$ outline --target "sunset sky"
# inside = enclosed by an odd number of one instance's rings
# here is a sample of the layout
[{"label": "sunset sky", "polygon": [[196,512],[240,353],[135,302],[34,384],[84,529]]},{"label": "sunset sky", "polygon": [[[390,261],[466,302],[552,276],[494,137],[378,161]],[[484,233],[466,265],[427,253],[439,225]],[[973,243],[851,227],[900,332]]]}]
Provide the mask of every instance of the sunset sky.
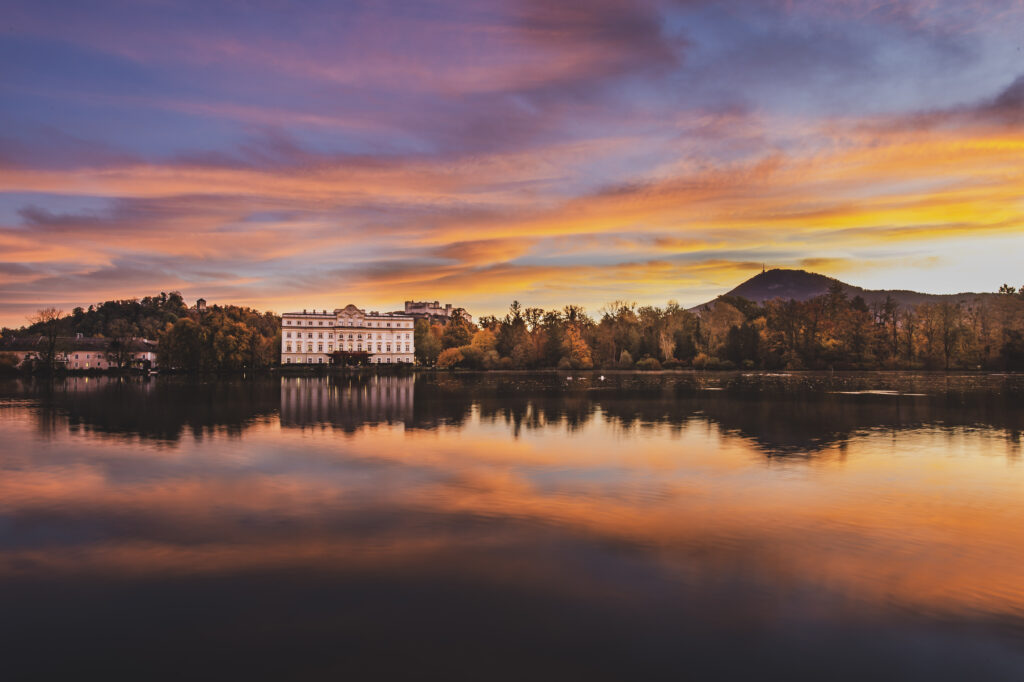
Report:
[{"label": "sunset sky", "polygon": [[1024,284],[1024,0],[724,0],[403,0],[288,3],[283,0],[70,2],[7,1],[0,22],[0,324],[19,326],[40,306],[64,308],[167,291],[277,311],[357,305],[391,311],[407,299],[436,299],[467,307],[474,316],[502,311],[512,299],[548,307],[578,302],[593,312],[611,299],[692,305],[714,297],[767,266],[809,268],[861,286],[947,293]]}]

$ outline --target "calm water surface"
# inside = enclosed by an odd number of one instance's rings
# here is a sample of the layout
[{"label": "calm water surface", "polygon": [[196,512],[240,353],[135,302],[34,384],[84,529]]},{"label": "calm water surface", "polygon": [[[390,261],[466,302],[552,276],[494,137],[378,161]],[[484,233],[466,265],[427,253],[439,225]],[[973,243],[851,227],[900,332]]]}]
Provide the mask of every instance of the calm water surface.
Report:
[{"label": "calm water surface", "polygon": [[54,383],[0,382],[0,640],[5,678],[199,679],[702,680],[1024,680],[1024,376],[852,375],[506,374],[457,376],[271,379],[246,382],[76,378]]}]

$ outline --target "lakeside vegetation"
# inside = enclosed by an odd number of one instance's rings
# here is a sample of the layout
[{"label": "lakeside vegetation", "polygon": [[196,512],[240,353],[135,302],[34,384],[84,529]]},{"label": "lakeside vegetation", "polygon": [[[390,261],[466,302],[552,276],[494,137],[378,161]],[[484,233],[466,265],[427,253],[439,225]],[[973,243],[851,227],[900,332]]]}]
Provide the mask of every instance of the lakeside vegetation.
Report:
[{"label": "lakeside vegetation", "polygon": [[[234,372],[265,369],[278,364],[280,345],[280,317],[272,312],[261,312],[251,308],[231,305],[212,305],[201,310],[186,305],[181,293],[163,293],[142,298],[107,301],[87,308],[77,307],[68,316],[54,309],[43,310],[33,317],[28,326],[15,330],[4,328],[3,337],[42,337],[40,371],[55,371],[54,358],[68,342],[60,340],[77,336],[110,338],[109,355],[116,355],[127,339],[142,338],[157,341],[158,366],[188,372]],[[0,368],[13,369],[10,358],[0,358]]]},{"label": "lakeside vegetation", "polygon": [[[515,301],[503,317],[484,316],[475,325],[456,315],[444,324],[418,320],[415,326],[415,352],[418,365],[443,369],[722,369],[837,369],[1024,370],[1024,293],[1004,284],[997,296],[902,306],[891,297],[869,305],[860,296],[848,297],[837,282],[826,294],[803,301],[774,300],[759,304],[737,296],[725,296],[692,311],[670,301],[665,307],[641,306],[623,300],[610,303],[592,317],[581,306],[569,305],[556,311],[524,306]],[[261,370],[280,365],[281,318],[273,313],[232,305],[212,305],[201,310],[186,305],[180,293],[175,292],[135,299],[109,301],[64,315],[53,309],[41,311],[26,328],[3,330],[3,336],[39,336],[44,357],[38,369],[53,371],[61,337],[107,337],[114,355],[133,337],[157,340],[159,367],[193,373],[226,373]],[[332,360],[342,366],[363,365],[357,353],[342,353]],[[0,370],[13,371],[12,358],[0,354]]]},{"label": "lakeside vegetation", "polygon": [[615,368],[647,370],[681,368],[710,369],[959,369],[1024,370],[1024,295],[1005,285],[997,297],[902,307],[892,298],[870,306],[859,296],[849,298],[837,283],[827,294],[804,301],[771,300],[761,305],[739,297],[724,296],[693,312],[671,302],[666,307],[642,306],[623,301],[610,303],[594,319],[576,305],[553,311],[513,304],[505,317],[483,317],[475,327],[457,319],[445,326],[416,323],[416,352],[419,363],[443,368],[506,369],[558,368],[563,369]]}]

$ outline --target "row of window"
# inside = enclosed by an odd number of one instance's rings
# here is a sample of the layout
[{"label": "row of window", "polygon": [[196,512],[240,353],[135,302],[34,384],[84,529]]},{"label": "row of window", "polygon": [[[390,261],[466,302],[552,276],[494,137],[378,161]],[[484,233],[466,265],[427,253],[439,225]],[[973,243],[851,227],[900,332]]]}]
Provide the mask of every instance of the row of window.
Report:
[{"label": "row of window", "polygon": [[[384,344],[385,350],[382,351],[382,343],[377,343],[377,353],[383,352],[392,353],[392,344]],[[324,352],[324,343],[317,343],[317,352]],[[327,352],[334,352],[334,343],[327,343]],[[306,351],[313,352],[313,344],[307,342]],[[363,351],[363,343],[357,343],[355,351]],[[285,352],[292,352],[292,344],[287,342]],[[301,342],[295,345],[296,352],[302,352]],[[366,352],[373,352],[372,344],[367,344]],[[395,352],[401,352],[401,344],[395,344]],[[411,352],[410,344],[405,343],[405,352]],[[344,350],[353,351],[353,344],[349,344]],[[343,350],[340,344],[338,350]]]},{"label": "row of window", "polygon": [[[344,326],[392,327],[392,322],[385,322],[387,323],[369,321],[369,322],[364,321],[361,323],[354,322],[350,324],[346,322],[344,323],[338,322],[337,325]],[[283,324],[287,326],[302,326],[302,320],[292,320],[284,319]],[[403,327],[412,328],[413,322],[394,322],[394,327]],[[325,326],[325,322],[321,320],[317,322],[317,326]],[[326,326],[334,326],[334,320],[328,321]],[[306,321],[307,326],[313,326],[313,320]]]},{"label": "row of window", "polygon": [[[294,359],[294,364],[324,364],[325,360],[323,356],[314,358],[312,357],[307,357],[304,359],[300,357]],[[376,358],[371,358],[371,363],[376,364],[389,364],[393,362],[391,357],[383,358],[378,357]],[[394,363],[412,363],[413,359],[411,356],[394,358]],[[285,364],[293,364],[293,358],[290,357],[285,360]]]},{"label": "row of window", "polygon": [[[334,338],[333,332],[327,332],[327,338],[330,339]],[[285,338],[292,338],[292,332],[285,332]],[[302,332],[295,332],[295,338],[302,338]],[[324,332],[318,332],[317,338],[324,338]],[[307,332],[307,338],[313,338],[313,332]],[[363,339],[363,334],[359,333],[355,335],[358,339]],[[404,337],[406,339],[410,339],[412,334],[406,333]],[[345,335],[340,333],[339,333],[337,338],[343,339]],[[384,334],[378,334],[377,339],[384,338]],[[370,339],[374,338],[373,334],[371,333],[366,336]],[[353,334],[348,334],[348,339],[353,340]],[[400,334],[398,338],[402,338]]]},{"label": "row of window", "polygon": [[[135,355],[136,359],[147,359],[147,353],[137,353]],[[98,359],[105,357],[103,354],[97,353],[94,356]],[[84,354],[85,359],[92,359],[92,354]],[[74,359],[80,359],[80,354],[74,354]]]}]

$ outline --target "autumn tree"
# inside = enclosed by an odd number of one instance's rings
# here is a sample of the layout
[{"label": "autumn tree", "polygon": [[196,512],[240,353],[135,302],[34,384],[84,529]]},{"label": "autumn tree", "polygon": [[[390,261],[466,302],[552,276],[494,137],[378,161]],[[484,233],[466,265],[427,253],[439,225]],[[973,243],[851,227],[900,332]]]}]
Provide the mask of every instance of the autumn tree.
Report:
[{"label": "autumn tree", "polygon": [[53,373],[56,368],[58,354],[60,353],[59,342],[60,325],[63,311],[51,307],[39,310],[35,315],[29,318],[30,325],[38,328],[42,336],[42,346],[39,352],[40,361],[46,372]]},{"label": "autumn tree", "polygon": [[473,335],[473,331],[468,321],[460,315],[455,314],[449,319],[445,325],[442,337],[442,347],[446,349],[451,348],[455,348],[469,344]]},{"label": "autumn tree", "polygon": [[564,357],[568,359],[570,366],[574,369],[589,369],[593,367],[593,362],[589,345],[586,342],[581,334],[579,325],[575,323],[570,323],[565,328],[565,332],[562,346]]},{"label": "autumn tree", "polygon": [[415,325],[414,332],[415,356],[418,363],[425,366],[434,366],[442,349],[442,344],[440,336],[443,332],[440,326],[432,327],[427,319],[418,319]]}]

